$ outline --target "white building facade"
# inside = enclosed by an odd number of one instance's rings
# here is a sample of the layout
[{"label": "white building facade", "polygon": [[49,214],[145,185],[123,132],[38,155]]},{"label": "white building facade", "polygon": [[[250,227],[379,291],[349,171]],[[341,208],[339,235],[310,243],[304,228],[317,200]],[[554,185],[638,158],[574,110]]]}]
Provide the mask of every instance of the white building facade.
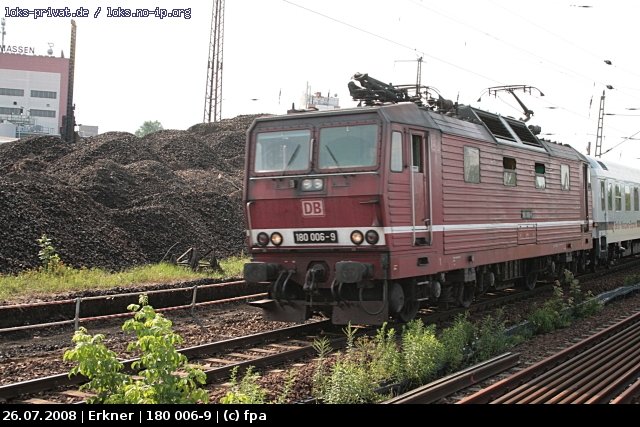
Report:
[{"label": "white building facade", "polygon": [[16,137],[32,135],[60,135],[67,106],[69,66],[69,59],[44,56],[36,56],[7,53],[0,53],[0,123],[5,122],[13,123],[16,127]]}]

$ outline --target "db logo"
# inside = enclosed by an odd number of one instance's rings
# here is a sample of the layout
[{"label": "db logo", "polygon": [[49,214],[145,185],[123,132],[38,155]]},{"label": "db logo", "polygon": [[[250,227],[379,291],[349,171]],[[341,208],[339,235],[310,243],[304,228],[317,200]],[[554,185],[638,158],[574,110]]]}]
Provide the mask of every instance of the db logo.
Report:
[{"label": "db logo", "polygon": [[324,207],[323,200],[302,200],[302,212],[303,216],[307,217],[312,216],[323,216],[325,215],[324,211]]}]

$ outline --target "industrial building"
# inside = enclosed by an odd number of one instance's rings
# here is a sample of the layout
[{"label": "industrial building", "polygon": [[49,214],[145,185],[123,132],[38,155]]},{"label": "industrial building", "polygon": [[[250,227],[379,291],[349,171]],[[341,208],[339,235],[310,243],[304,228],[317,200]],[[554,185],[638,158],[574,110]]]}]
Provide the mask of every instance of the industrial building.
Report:
[{"label": "industrial building", "polygon": [[[64,57],[42,56],[8,53],[0,53],[0,123],[10,123],[15,125],[15,137],[21,137],[31,135],[60,135],[67,104],[69,73],[69,59]],[[2,126],[3,132],[14,127],[8,126]],[[13,135],[1,135],[9,138]]]}]

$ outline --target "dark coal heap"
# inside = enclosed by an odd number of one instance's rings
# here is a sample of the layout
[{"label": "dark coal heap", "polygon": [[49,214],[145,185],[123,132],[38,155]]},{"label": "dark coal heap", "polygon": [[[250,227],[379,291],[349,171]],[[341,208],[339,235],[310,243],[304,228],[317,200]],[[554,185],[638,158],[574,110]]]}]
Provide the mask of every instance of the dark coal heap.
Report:
[{"label": "dark coal heap", "polygon": [[233,119],[207,124],[198,124],[185,131],[165,130],[139,138],[129,133],[109,132],[70,144],[50,136],[31,137],[0,145],[0,272],[9,273],[39,266],[37,239],[44,233],[51,238],[64,263],[75,267],[99,267],[114,270],[160,261],[170,247],[177,243],[173,251],[177,255],[194,246],[202,253],[214,247],[217,257],[240,255],[244,249],[244,221],[241,202],[246,130],[256,116],[239,116]]}]

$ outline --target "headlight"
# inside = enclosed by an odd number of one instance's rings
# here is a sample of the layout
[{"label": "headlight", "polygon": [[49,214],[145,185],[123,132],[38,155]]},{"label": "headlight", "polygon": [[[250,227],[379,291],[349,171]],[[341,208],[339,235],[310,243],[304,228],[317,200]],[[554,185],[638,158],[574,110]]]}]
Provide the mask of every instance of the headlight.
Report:
[{"label": "headlight", "polygon": [[272,243],[276,246],[278,246],[282,244],[283,240],[283,238],[281,234],[277,232],[275,232],[271,234],[271,243]]},{"label": "headlight", "polygon": [[358,230],[356,230],[352,232],[350,236],[352,243],[359,245],[363,242],[364,238],[363,233]]},{"label": "headlight", "polygon": [[324,186],[324,182],[323,179],[319,178],[314,178],[316,179],[306,179],[302,180],[301,185],[302,192],[303,191],[319,191],[323,190]]},{"label": "headlight", "polygon": [[368,230],[365,235],[366,240],[368,244],[374,245],[379,242],[379,237],[378,233],[374,230]]},{"label": "headlight", "polygon": [[269,238],[268,234],[264,232],[260,232],[257,236],[257,241],[258,245],[262,246],[266,246],[269,242]]}]

